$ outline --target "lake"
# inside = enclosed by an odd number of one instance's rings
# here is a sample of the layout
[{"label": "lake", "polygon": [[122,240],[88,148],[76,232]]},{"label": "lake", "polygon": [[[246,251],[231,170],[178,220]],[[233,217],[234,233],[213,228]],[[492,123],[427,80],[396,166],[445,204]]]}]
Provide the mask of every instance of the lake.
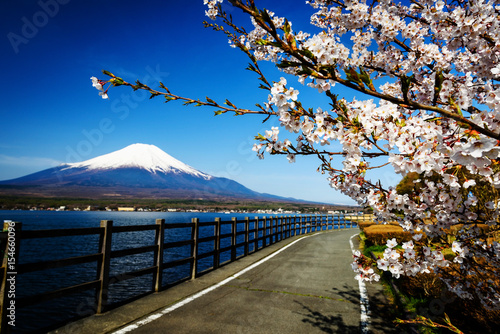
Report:
[{"label": "lake", "polygon": [[[239,219],[269,216],[264,214],[157,212],[120,212],[54,211],[0,211],[0,221],[9,220],[23,223],[22,230],[58,229],[66,228],[99,227],[101,220],[112,220],[115,226],[138,225],[153,225],[156,219],[165,219],[166,223],[190,223],[192,218],[199,218],[201,222],[213,222],[217,216],[227,222],[233,217]],[[37,304],[16,310],[16,326],[13,333],[45,332],[44,328],[49,328],[73,318],[94,314],[94,304],[95,292],[91,290],[86,292]],[[98,253],[98,235],[93,235],[56,238],[30,239],[21,241],[19,263],[30,263]],[[16,297],[23,297],[54,290],[88,281],[95,280],[97,269],[96,262],[80,265],[22,274],[16,277]],[[117,303],[130,297],[149,292],[152,282],[152,275],[146,275],[110,285],[110,303]],[[110,273],[112,275],[147,267],[153,265],[151,252],[112,259]],[[113,235],[113,250],[154,244],[154,231],[144,231],[140,232],[118,233]],[[189,265],[164,270],[163,284],[170,284],[184,277],[189,270]],[[190,245],[178,248],[166,250],[164,254],[165,262],[189,256]],[[165,242],[190,239],[190,228],[169,230],[169,235],[165,235]],[[211,259],[207,258],[205,263],[200,263],[200,270],[211,267]],[[199,253],[208,252],[212,245],[200,245]],[[211,232],[200,229],[200,238]]]}]

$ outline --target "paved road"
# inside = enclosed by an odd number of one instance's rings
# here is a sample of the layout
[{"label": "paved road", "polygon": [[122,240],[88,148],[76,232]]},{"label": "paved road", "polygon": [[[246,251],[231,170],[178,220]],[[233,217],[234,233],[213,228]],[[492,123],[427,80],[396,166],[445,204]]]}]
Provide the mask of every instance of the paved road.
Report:
[{"label": "paved road", "polygon": [[[352,236],[358,233],[359,229],[346,229],[315,234],[286,240],[190,282],[185,283],[161,293],[152,295],[100,316],[95,316],[67,326],[55,332],[106,333],[121,329],[118,333],[284,333],[361,333],[359,287],[351,268],[352,254],[349,241]],[[391,333],[392,327],[384,313],[386,303],[380,291],[380,285],[368,286],[372,319],[369,328],[371,333]],[[212,290],[193,300],[185,299],[210,287]],[[255,266],[250,270],[244,269],[251,265]],[[186,304],[179,307],[176,301]],[[233,276],[242,270],[247,272]],[[266,260],[265,256],[273,256]]]}]

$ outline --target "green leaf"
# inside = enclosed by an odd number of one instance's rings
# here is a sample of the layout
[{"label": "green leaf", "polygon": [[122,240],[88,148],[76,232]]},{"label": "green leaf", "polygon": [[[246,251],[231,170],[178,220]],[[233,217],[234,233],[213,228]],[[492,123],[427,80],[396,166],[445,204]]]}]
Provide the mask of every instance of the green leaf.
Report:
[{"label": "green leaf", "polygon": [[297,50],[298,53],[312,60],[315,60],[316,58],[313,53],[309,50],[305,48]]},{"label": "green leaf", "polygon": [[303,74],[308,75],[310,75],[314,72],[308,67],[304,66],[303,65],[299,71],[297,71],[298,76]]},{"label": "green leaf", "polygon": [[375,91],[375,88],[369,74],[361,67],[360,68],[360,77],[363,82],[370,90]]},{"label": "green leaf", "polygon": [[258,103],[256,104],[255,104],[260,110],[265,111],[266,111],[264,107],[262,107],[262,105]]},{"label": "green leaf", "polygon": [[260,45],[269,45],[270,42],[266,40],[262,39],[260,39],[254,42],[257,44]]},{"label": "green leaf", "polygon": [[442,85],[444,81],[444,77],[442,71],[440,69],[436,71],[435,76],[435,84],[434,88],[433,105],[436,105],[437,101],[439,97],[440,92],[442,89]]},{"label": "green leaf", "polygon": [[258,73],[259,73],[255,66],[253,64],[249,63],[249,64],[246,68],[247,70],[252,71]]},{"label": "green leaf", "polygon": [[103,74],[105,74],[106,75],[114,78],[116,76],[111,73],[111,72],[104,70],[102,70]]},{"label": "green leaf", "polygon": [[301,63],[297,62],[287,61],[289,60],[284,60],[281,62],[276,64],[276,65],[278,68],[282,68],[297,67],[301,65]]},{"label": "green leaf", "polygon": [[227,99],[226,98],[225,104],[231,106],[233,108],[237,109],[236,106]]},{"label": "green leaf", "polygon": [[358,74],[352,67],[349,66],[343,69],[346,75],[347,80],[362,86],[362,82]]},{"label": "green leaf", "polygon": [[400,78],[401,82],[401,88],[403,95],[404,100],[407,102],[408,102],[408,94],[410,87],[412,80],[413,82],[414,76],[415,75],[407,76],[405,75]]},{"label": "green leaf", "polygon": [[274,24],[266,9],[262,9],[264,10],[260,10],[260,11],[261,16],[265,22],[269,23],[272,28],[274,28]]},{"label": "green leaf", "polygon": [[433,122],[438,121],[443,119],[443,117],[432,117],[434,118],[425,119],[425,121],[429,122]]},{"label": "green leaf", "polygon": [[450,104],[453,108],[456,114],[457,114],[463,117],[463,114],[460,107],[456,104],[455,100],[450,96],[449,98],[449,102]]},{"label": "green leaf", "polygon": [[287,19],[285,17],[285,21],[283,26],[283,30],[285,34],[285,35],[289,35],[291,30],[291,27]]},{"label": "green leaf", "polygon": [[167,93],[170,93],[169,89],[161,82],[159,83],[161,88],[165,90]]},{"label": "green leaf", "polygon": [[112,82],[113,86],[119,86],[124,84],[124,80],[118,77],[114,77],[114,78],[110,80]]}]

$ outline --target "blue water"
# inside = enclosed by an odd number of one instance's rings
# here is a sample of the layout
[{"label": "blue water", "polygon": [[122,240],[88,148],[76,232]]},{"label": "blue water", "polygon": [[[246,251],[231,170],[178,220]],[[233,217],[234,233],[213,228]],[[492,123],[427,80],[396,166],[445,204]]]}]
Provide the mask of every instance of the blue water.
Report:
[{"label": "blue water", "polygon": [[[31,230],[92,227],[100,227],[100,220],[113,220],[114,226],[137,225],[153,225],[156,219],[165,219],[166,223],[190,223],[192,218],[199,218],[201,222],[213,222],[217,216],[224,221],[230,221],[233,216],[239,219],[267,216],[252,214],[135,212],[18,211],[0,211],[0,221],[9,220],[23,223],[22,230]],[[16,310],[16,322],[15,333],[42,332],[47,328],[76,317],[81,317],[95,313],[95,290],[85,292],[37,304]],[[78,236],[21,240],[19,263],[30,263],[98,253],[98,235]],[[80,265],[22,274],[16,277],[16,297],[29,296],[95,280],[97,271],[96,262]],[[122,282],[111,284],[109,289],[110,303],[118,303],[137,295],[151,291],[152,275],[147,275]],[[148,267],[153,265],[153,252],[113,259],[111,263],[110,276]],[[154,231],[142,231],[113,234],[112,250],[144,246],[154,244]],[[189,266],[185,265],[165,270],[162,284],[167,285],[189,276]],[[164,263],[180,258],[190,257],[190,246],[164,250]],[[191,228],[168,230],[165,235],[165,242],[177,241],[190,239]],[[211,251],[213,247],[213,242],[199,244],[199,254]],[[212,258],[207,258],[199,263],[198,272],[211,267]],[[200,237],[212,235],[214,227],[200,227]],[[229,239],[221,240],[221,247],[231,244]],[[228,259],[231,254],[221,254],[221,262]],[[228,224],[222,232],[227,233],[231,228]],[[243,241],[241,235],[237,242]],[[239,226],[237,230],[241,230],[243,226]]]}]

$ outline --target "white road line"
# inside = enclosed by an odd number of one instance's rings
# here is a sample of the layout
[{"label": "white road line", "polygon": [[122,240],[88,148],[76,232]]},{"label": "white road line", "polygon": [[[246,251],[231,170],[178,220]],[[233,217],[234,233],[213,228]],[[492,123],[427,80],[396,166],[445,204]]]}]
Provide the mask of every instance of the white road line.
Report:
[{"label": "white road line", "polygon": [[305,236],[292,242],[284,247],[273,253],[244,269],[220,282],[201,291],[173,305],[147,317],[112,333],[113,334],[124,334],[134,330],[155,320],[162,316],[167,314],[212,291],[226,284],[232,280],[240,276],[272,258],[280,253],[297,242],[306,238],[319,234],[318,232],[314,234]]},{"label": "white road line", "polygon": [[[369,333],[370,316],[369,315],[370,311],[369,310],[369,300],[365,283],[361,280],[359,280],[360,299],[361,317],[361,333]],[[352,236],[349,241],[350,243],[351,250],[354,251],[354,247],[352,239],[360,234],[359,233]]]}]

